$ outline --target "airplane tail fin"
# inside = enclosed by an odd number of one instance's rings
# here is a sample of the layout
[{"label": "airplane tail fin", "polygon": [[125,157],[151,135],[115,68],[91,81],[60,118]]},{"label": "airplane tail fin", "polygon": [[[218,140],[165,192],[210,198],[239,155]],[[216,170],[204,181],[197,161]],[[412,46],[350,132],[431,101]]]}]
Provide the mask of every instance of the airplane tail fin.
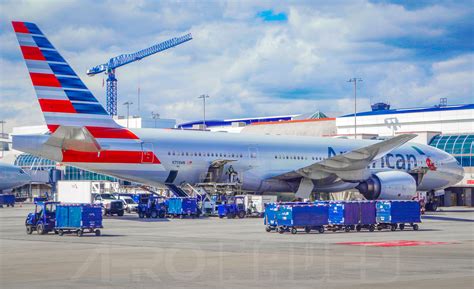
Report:
[{"label": "airplane tail fin", "polygon": [[49,129],[53,134],[59,126],[70,127],[85,127],[95,138],[136,138],[133,133],[117,124],[98,101],[81,80],[66,61],[58,52],[35,23],[13,21],[12,24],[30,75],[31,80],[36,92],[40,106]]}]

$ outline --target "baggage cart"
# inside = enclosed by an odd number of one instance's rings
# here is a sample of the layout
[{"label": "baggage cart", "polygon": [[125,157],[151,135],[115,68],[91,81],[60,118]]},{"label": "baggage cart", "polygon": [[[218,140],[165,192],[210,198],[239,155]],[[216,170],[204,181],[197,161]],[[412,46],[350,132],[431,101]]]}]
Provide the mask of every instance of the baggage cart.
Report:
[{"label": "baggage cart", "polygon": [[14,207],[15,203],[15,195],[11,194],[0,194],[0,208],[4,206],[9,207]]},{"label": "baggage cart", "polygon": [[415,231],[419,229],[419,227],[417,223],[421,223],[421,216],[420,205],[418,201],[377,201],[376,206],[376,210],[377,230],[390,229],[394,231],[398,228],[403,231],[407,225],[411,226]]},{"label": "baggage cart", "polygon": [[328,223],[329,224],[328,229],[333,231],[344,230],[347,232],[354,230],[359,223],[360,215],[360,206],[358,202],[329,202],[329,206]]},{"label": "baggage cart", "polygon": [[299,229],[303,229],[306,233],[310,233],[313,229],[321,233],[325,232],[324,226],[328,224],[328,204],[324,203],[313,203],[315,204],[301,205],[287,205],[279,206],[277,213],[277,225],[279,234],[289,231],[293,234],[297,233]]}]

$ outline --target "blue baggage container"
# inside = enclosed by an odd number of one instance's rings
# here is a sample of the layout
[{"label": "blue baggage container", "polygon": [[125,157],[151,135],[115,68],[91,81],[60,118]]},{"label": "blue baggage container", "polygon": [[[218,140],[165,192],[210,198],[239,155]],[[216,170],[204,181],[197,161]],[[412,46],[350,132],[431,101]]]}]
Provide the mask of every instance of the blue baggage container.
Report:
[{"label": "blue baggage container", "polygon": [[330,203],[329,206],[328,223],[332,225],[340,225],[344,224],[344,205],[341,203]]},{"label": "blue baggage container", "polygon": [[169,198],[167,201],[168,210],[168,214],[172,215],[173,216],[178,216],[187,215],[196,216],[198,215],[197,200],[196,198],[179,198],[175,197],[177,198]]},{"label": "blue baggage container", "polygon": [[182,213],[182,199],[180,198],[171,198],[167,200],[168,209],[168,213],[172,215],[181,215]]},{"label": "blue baggage container", "polygon": [[102,209],[100,206],[88,204],[58,204],[56,207],[56,223],[55,227],[58,229],[73,228],[81,228],[85,229],[98,228],[102,228]]},{"label": "blue baggage container", "polygon": [[376,219],[378,223],[387,223],[391,224],[406,223],[420,223],[421,219],[420,204],[416,201],[377,201],[376,206]]},{"label": "blue baggage container", "polygon": [[328,223],[332,225],[345,225],[343,226],[351,225],[355,225],[359,223],[360,213],[360,206],[358,202],[329,202],[329,218]]},{"label": "blue baggage container", "polygon": [[264,220],[264,224],[268,226],[269,226],[270,231],[273,227],[277,226],[277,219],[278,205],[274,203],[269,203],[265,205]]},{"label": "blue baggage container", "polygon": [[198,214],[197,213],[197,199],[195,198],[183,198],[182,203],[182,210],[183,214],[192,215]]},{"label": "blue baggage container", "polygon": [[102,223],[102,207],[97,205],[85,204],[56,204],[55,222],[55,226],[54,230],[59,232],[60,236],[65,232],[77,232],[78,236],[82,235],[84,231],[93,232],[98,236],[100,232],[99,228],[103,228]]},{"label": "blue baggage container", "polygon": [[364,225],[369,225],[376,224],[376,202],[374,201],[362,201],[364,202],[359,202],[360,208],[360,217],[359,224]]},{"label": "blue baggage container", "polygon": [[305,228],[305,232],[309,232],[313,229],[317,229],[320,233],[324,232],[324,225],[328,225],[328,204],[310,204],[308,205],[289,205],[279,206],[277,213],[276,224],[280,228],[279,232],[282,233],[285,231],[285,228],[291,228],[291,233],[296,234],[297,232],[297,228]]},{"label": "blue baggage container", "polygon": [[0,194],[0,207],[4,206],[3,205],[14,207],[15,203],[15,195],[11,194]]}]

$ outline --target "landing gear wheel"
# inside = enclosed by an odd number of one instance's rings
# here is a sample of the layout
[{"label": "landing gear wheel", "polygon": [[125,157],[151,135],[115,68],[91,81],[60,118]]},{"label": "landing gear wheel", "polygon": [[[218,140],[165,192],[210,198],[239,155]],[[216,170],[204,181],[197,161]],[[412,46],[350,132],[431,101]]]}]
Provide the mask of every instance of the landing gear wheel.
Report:
[{"label": "landing gear wheel", "polygon": [[101,232],[98,228],[95,232],[96,237],[97,236],[100,236],[101,234]]},{"label": "landing gear wheel", "polygon": [[370,225],[369,227],[369,231],[372,232],[376,231],[375,230],[375,225]]},{"label": "landing gear wheel", "polygon": [[357,225],[356,227],[356,231],[359,232],[361,231],[362,227],[361,225]]},{"label": "landing gear wheel", "polygon": [[37,230],[37,234],[40,235],[46,234],[45,233],[44,226],[41,222],[39,225],[38,223],[36,230]]},{"label": "landing gear wheel", "polygon": [[412,228],[414,228],[412,229],[416,231],[420,229],[419,228],[418,224],[413,224]]},{"label": "landing gear wheel", "polygon": [[291,233],[293,234],[297,234],[297,228],[293,227],[292,226]]},{"label": "landing gear wheel", "polygon": [[405,224],[400,224],[399,227],[400,230],[403,231],[405,227]]},{"label": "landing gear wheel", "polygon": [[323,232],[324,234],[325,228],[322,226],[321,226],[318,228],[318,232],[322,234]]},{"label": "landing gear wheel", "polygon": [[27,225],[26,228],[26,233],[29,235],[31,235],[33,231],[33,229],[31,225]]},{"label": "landing gear wheel", "polygon": [[77,236],[80,237],[83,235],[83,230],[81,229],[79,230],[77,230]]},{"label": "landing gear wheel", "polygon": [[311,231],[311,227],[307,226],[305,228],[305,232],[308,233],[312,232]]}]

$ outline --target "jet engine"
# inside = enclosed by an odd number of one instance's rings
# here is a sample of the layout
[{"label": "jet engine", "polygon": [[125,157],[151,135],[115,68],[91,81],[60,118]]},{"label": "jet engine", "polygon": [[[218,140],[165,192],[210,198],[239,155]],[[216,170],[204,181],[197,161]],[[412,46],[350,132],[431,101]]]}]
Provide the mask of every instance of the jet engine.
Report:
[{"label": "jet engine", "polygon": [[371,200],[381,199],[384,200],[410,200],[416,195],[416,181],[410,174],[400,171],[388,171],[384,172],[380,172],[373,175],[367,180],[361,183],[356,187],[359,191],[366,199]]}]

